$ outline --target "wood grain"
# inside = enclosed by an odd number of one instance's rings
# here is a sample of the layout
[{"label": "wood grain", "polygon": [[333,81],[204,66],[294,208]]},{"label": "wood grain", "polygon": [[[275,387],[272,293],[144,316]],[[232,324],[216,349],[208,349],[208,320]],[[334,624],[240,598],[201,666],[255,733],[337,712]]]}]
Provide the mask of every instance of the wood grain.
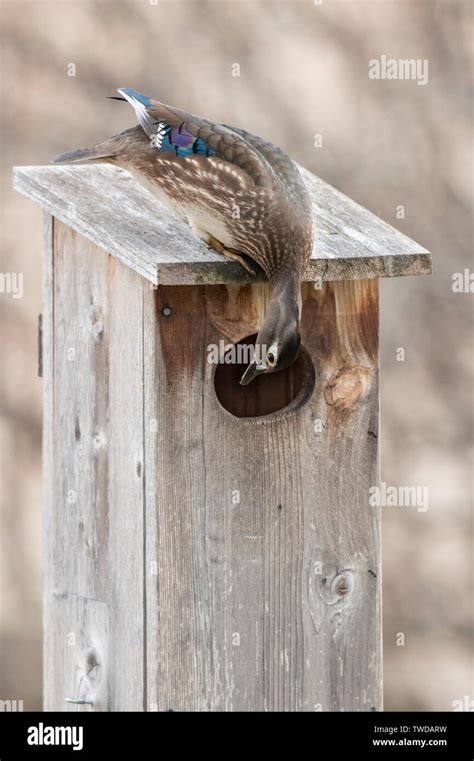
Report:
[{"label": "wood grain", "polygon": [[[216,711],[259,711],[370,710],[381,708],[380,583],[379,513],[368,506],[368,488],[377,482],[378,388],[378,291],[376,282],[328,284],[321,292],[305,285],[302,329],[303,343],[315,365],[316,385],[310,398],[302,407],[259,418],[235,418],[223,409],[214,395],[213,368],[203,361],[202,346],[215,342],[236,327],[235,304],[240,304],[240,315],[259,313],[260,286],[222,299],[222,286],[207,286],[205,302],[201,288],[162,288],[145,299],[145,419],[157,423],[146,427],[147,479],[147,637],[148,707],[159,710]],[[220,306],[220,329],[208,318],[216,312],[215,298]],[[173,312],[164,319],[161,310],[166,304]],[[240,326],[245,337],[252,324]]]},{"label": "wood grain", "polygon": [[43,411],[42,446],[43,470],[43,709],[48,711],[61,704],[63,709],[61,689],[57,674],[57,631],[56,608],[54,595],[55,585],[55,566],[53,561],[57,539],[57,530],[55,525],[54,470],[55,457],[54,452],[54,261],[53,238],[53,218],[47,213],[43,211],[43,282],[42,331],[43,349],[42,353]]},{"label": "wood grain", "polygon": [[147,285],[139,276],[109,256],[108,291],[109,305],[108,320],[103,329],[108,333],[108,371],[107,386],[108,426],[106,437],[109,454],[109,470],[107,495],[109,564],[108,571],[108,599],[110,610],[110,625],[113,635],[110,641],[110,680],[113,711],[143,710],[145,683],[145,643],[144,639],[146,615],[144,592],[144,478],[143,403],[143,304],[142,287]]},{"label": "wood grain", "polygon": [[[215,394],[214,366],[207,362],[207,347],[223,339],[237,341],[253,333],[268,303],[269,285],[161,286],[157,289],[113,257],[56,220],[47,222],[45,237],[44,369],[45,398],[45,707],[49,710],[270,711],[381,710],[380,514],[368,505],[369,487],[378,483],[378,281],[358,280],[303,286],[302,342],[315,371],[311,392],[271,415],[237,418],[222,407]],[[64,698],[92,695],[93,707],[68,705]],[[96,683],[92,672],[106,674]]]},{"label": "wood grain", "polygon": [[55,219],[52,246],[47,237],[45,276],[44,342],[45,618],[45,707],[49,710],[66,710],[63,676],[58,656],[63,650],[62,631],[74,631],[78,622],[61,620],[74,609],[60,602],[71,595],[108,606],[111,631],[120,633],[110,639],[109,710],[142,710],[144,694],[143,507],[143,402],[142,278]]},{"label": "wood grain", "polygon": [[[67,225],[110,253],[153,284],[238,283],[255,281],[239,264],[212,251],[180,220],[162,206],[160,202],[123,170],[106,164],[95,165],[15,167],[13,174],[14,188],[30,198]],[[318,278],[327,281],[423,274],[431,272],[431,256],[424,248],[308,171],[300,169],[313,201],[315,232],[314,251],[303,279],[313,281]]]}]

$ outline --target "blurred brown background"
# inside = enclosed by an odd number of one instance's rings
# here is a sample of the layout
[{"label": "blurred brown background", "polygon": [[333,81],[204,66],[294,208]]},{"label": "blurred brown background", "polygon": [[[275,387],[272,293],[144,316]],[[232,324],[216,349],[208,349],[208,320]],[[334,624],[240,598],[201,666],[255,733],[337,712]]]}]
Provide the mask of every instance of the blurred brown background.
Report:
[{"label": "blurred brown background", "polygon": [[[47,163],[55,153],[95,142],[136,123],[130,107],[104,99],[119,86],[130,86],[168,102],[266,136],[292,154],[295,159],[434,252],[434,276],[382,281],[382,477],[388,484],[429,486],[430,508],[425,514],[406,508],[384,508],[385,705],[388,710],[452,710],[452,702],[473,694],[471,662],[472,590],[472,542],[470,517],[472,491],[472,294],[451,292],[452,274],[471,267],[472,130],[472,6],[467,2],[352,2],[324,0],[226,1],[137,0],[126,1],[1,2],[3,37],[1,100],[3,116],[1,260],[0,271],[24,273],[24,299],[0,293],[2,332],[0,574],[0,699],[24,699],[25,709],[41,708],[41,382],[37,377],[37,315],[41,310],[41,211],[11,190],[11,165]],[[415,81],[370,81],[367,61],[381,57],[429,59],[429,84],[420,87]],[[405,362],[396,361],[398,347],[405,348]],[[232,77],[233,63],[240,63],[241,77]],[[405,219],[395,218],[398,205],[405,207]],[[322,134],[322,147],[314,147],[314,134]],[[405,634],[405,646],[396,646],[399,632]]]}]

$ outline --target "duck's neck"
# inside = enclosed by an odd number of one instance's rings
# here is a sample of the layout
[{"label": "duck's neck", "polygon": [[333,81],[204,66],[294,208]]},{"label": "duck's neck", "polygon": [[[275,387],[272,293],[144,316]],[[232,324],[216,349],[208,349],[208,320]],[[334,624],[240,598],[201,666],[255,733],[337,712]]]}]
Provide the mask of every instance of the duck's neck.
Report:
[{"label": "duck's neck", "polygon": [[270,279],[270,285],[272,290],[271,301],[278,301],[285,305],[285,311],[296,319],[298,325],[300,321],[302,300],[301,302],[301,286],[299,274],[293,270],[282,272]]}]

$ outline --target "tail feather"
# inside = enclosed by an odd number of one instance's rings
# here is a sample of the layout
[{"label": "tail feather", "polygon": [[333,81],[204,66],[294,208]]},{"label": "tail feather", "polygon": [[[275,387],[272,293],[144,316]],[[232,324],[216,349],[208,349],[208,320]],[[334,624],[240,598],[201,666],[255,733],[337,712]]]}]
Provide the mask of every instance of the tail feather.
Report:
[{"label": "tail feather", "polygon": [[86,161],[111,158],[119,155],[131,145],[149,144],[149,142],[140,125],[126,130],[91,147],[66,152],[56,156],[50,162],[54,164],[63,164],[76,163]]},{"label": "tail feather", "polygon": [[115,147],[108,150],[100,150],[96,148],[87,148],[79,149],[63,153],[56,156],[51,160],[51,163],[56,164],[67,164],[90,160],[110,157],[115,155]]}]

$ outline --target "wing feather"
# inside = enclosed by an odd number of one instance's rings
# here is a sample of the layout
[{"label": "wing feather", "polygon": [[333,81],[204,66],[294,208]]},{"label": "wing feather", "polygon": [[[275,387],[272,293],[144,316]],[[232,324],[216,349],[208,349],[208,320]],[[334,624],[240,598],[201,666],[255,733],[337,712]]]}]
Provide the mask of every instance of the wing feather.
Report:
[{"label": "wing feather", "polygon": [[257,186],[272,187],[276,179],[272,168],[263,155],[256,150],[240,135],[230,127],[216,123],[196,115],[162,103],[147,97],[129,88],[121,88],[117,91],[131,104],[143,129],[150,139],[154,137],[160,124],[186,131],[197,140],[201,140],[205,146],[222,158],[241,168],[248,173]]}]

